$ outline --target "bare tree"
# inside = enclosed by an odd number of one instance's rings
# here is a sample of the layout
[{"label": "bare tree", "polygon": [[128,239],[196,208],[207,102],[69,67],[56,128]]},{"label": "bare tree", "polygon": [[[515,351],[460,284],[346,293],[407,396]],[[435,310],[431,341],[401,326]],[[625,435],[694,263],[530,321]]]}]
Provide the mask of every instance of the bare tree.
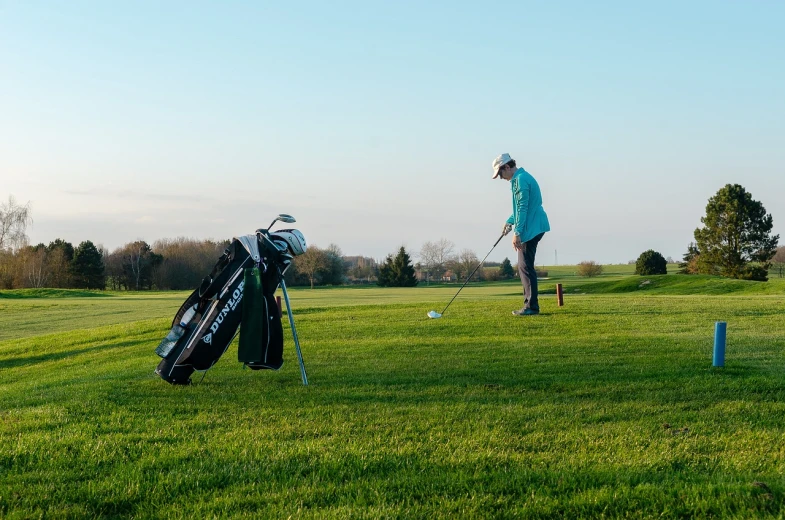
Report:
[{"label": "bare tree", "polygon": [[135,290],[140,290],[140,286],[144,253],[149,249],[149,245],[142,241],[139,241],[129,244],[124,256],[125,256],[129,263],[125,265],[130,265],[131,270],[135,284]]},{"label": "bare tree", "polygon": [[483,279],[487,281],[497,281],[502,279],[502,275],[500,269],[497,267],[484,267],[480,270],[483,274]]},{"label": "bare tree", "polygon": [[603,266],[600,264],[598,264],[594,261],[583,261],[578,264],[577,269],[577,273],[579,276],[592,277],[602,274],[603,270]]},{"label": "bare tree", "polygon": [[10,194],[8,202],[0,204],[0,250],[4,250],[9,249],[13,251],[27,244],[27,238],[26,231],[28,225],[32,224],[31,210],[29,201],[26,205],[18,205],[14,197]]},{"label": "bare tree", "polygon": [[[456,268],[459,269],[461,274],[465,273],[467,277],[474,269],[476,269],[480,262],[476,254],[472,250],[464,249],[458,254],[457,260],[455,263]],[[477,272],[478,276],[477,277],[478,280],[482,279],[483,275],[483,270],[478,268]]]},{"label": "bare tree", "polygon": [[26,287],[37,288],[45,288],[50,277],[50,272],[48,264],[48,256],[46,248],[42,244],[37,247],[27,247],[17,253],[21,257],[24,280],[23,282]]},{"label": "bare tree", "polygon": [[118,249],[104,257],[106,279],[110,290],[120,290],[122,287],[124,279],[123,274],[123,249]]},{"label": "bare tree", "polygon": [[343,253],[338,245],[330,243],[327,248],[323,250],[324,258],[324,264],[318,273],[320,282],[327,285],[340,285],[344,283],[346,274],[346,270],[344,266],[343,257]]},{"label": "bare tree", "polygon": [[375,274],[375,270],[376,264],[374,259],[370,257],[356,256],[344,256],[343,259],[346,272],[348,276],[349,280],[356,282],[365,282],[370,283],[371,279]]},{"label": "bare tree", "polygon": [[70,286],[69,260],[65,251],[61,248],[53,248],[47,250],[47,264],[50,276],[49,283],[49,287],[66,288]]},{"label": "bare tree", "polygon": [[785,276],[785,246],[780,246],[776,251],[775,255],[771,259],[772,264],[772,268],[778,275],[779,278]]},{"label": "bare tree", "polygon": [[104,273],[107,278],[107,282],[112,289],[123,287],[128,290],[135,290],[152,289],[154,284],[153,275],[155,269],[159,266],[163,259],[160,255],[156,254],[144,240],[138,240],[134,242],[128,243],[112,252],[108,257],[103,257]]},{"label": "bare tree", "polygon": [[149,244],[142,240],[138,240],[135,242],[127,244],[123,249],[123,264],[124,274],[129,275],[129,281],[133,283],[134,289],[138,291],[145,288],[152,289],[153,283],[153,274],[156,268],[162,262],[163,257],[155,253],[152,249]]},{"label": "bare tree", "polygon": [[295,262],[297,270],[307,276],[313,289],[314,286],[314,280],[316,273],[327,265],[327,260],[325,252],[317,247],[312,245],[309,245],[305,253],[296,257]]},{"label": "bare tree", "polygon": [[436,242],[425,242],[420,251],[420,263],[423,269],[427,274],[430,279],[431,275],[439,280],[447,269],[447,264],[452,258],[453,252],[455,247],[454,243],[443,238]]},{"label": "bare tree", "polygon": [[371,277],[373,274],[373,269],[371,265],[367,264],[359,264],[350,268],[348,271],[349,276],[354,279],[360,281],[360,280],[370,282]]},{"label": "bare tree", "polygon": [[17,258],[14,254],[7,250],[0,249],[0,289],[14,289],[14,278],[15,266]]},{"label": "bare tree", "polygon": [[174,289],[181,290],[197,287],[203,278],[209,273],[224,250],[228,245],[228,241],[199,240],[185,237],[180,237],[173,239],[163,239],[156,241],[151,248],[163,257],[161,264],[154,269],[153,278],[156,287],[162,289]]}]

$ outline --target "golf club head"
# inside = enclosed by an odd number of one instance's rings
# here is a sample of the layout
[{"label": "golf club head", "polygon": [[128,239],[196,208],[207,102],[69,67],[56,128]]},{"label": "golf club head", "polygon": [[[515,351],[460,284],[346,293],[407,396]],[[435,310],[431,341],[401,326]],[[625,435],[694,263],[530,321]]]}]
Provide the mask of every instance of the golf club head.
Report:
[{"label": "golf club head", "polygon": [[[269,231],[276,222],[280,221],[286,223],[293,223],[297,221],[293,216],[286,214],[279,214],[268,226],[264,231]],[[258,232],[263,230],[257,230]]]},{"label": "golf club head", "polygon": [[442,317],[442,314],[439,313],[434,310],[432,310],[427,313],[427,316],[432,319],[437,319]]}]

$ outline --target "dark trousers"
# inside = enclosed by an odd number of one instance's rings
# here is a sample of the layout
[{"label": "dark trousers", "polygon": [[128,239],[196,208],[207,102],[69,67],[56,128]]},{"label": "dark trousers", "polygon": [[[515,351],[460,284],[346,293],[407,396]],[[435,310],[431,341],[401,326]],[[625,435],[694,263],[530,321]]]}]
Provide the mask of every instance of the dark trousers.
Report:
[{"label": "dark trousers", "polygon": [[538,293],[538,282],[535,267],[535,257],[538,243],[543,237],[545,233],[541,233],[530,240],[522,244],[522,248],[518,252],[518,270],[523,287],[524,297],[524,309],[529,309],[539,312]]}]

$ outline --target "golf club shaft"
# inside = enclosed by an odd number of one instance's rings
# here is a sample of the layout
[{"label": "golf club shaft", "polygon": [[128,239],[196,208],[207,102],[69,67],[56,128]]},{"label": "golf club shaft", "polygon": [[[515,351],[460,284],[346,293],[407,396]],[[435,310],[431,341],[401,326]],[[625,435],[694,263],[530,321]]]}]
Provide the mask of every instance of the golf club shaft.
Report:
[{"label": "golf club shaft", "polygon": [[493,250],[498,244],[505,235],[507,233],[503,233],[497,240],[489,251],[483,259],[467,278],[465,282],[443,310],[441,314],[443,315],[444,313],[457,296],[466,285],[475,273],[484,262]]}]

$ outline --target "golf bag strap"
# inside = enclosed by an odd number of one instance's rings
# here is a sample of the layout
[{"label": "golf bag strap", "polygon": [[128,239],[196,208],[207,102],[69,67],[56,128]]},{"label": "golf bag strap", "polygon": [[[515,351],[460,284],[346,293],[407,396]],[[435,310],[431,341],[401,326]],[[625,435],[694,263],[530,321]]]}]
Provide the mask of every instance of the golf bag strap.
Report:
[{"label": "golf bag strap", "polygon": [[210,274],[202,280],[199,289],[199,298],[203,301],[212,297],[217,291],[217,287],[213,287],[213,282],[217,273],[224,269],[231,259],[231,251],[227,248],[214,267]]}]

